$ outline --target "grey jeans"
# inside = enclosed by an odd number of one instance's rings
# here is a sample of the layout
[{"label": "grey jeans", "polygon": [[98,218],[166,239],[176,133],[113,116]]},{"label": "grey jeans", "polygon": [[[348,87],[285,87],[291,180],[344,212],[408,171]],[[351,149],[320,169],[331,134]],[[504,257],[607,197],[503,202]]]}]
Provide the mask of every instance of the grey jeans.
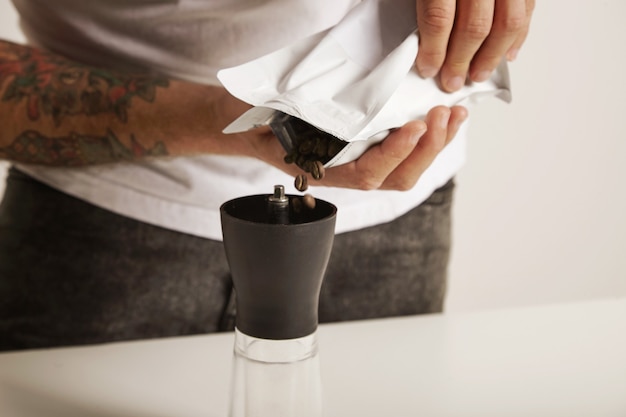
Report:
[{"label": "grey jeans", "polygon": [[[8,176],[5,196],[0,207],[0,350],[11,350],[99,343],[114,341],[206,333],[233,330],[235,322],[235,297],[222,243],[172,231],[117,215],[55,190],[11,168]],[[320,297],[319,319],[324,322],[441,312],[444,300],[450,243],[450,214],[453,186],[451,181],[432,195],[426,202],[392,222],[336,236]]]}]

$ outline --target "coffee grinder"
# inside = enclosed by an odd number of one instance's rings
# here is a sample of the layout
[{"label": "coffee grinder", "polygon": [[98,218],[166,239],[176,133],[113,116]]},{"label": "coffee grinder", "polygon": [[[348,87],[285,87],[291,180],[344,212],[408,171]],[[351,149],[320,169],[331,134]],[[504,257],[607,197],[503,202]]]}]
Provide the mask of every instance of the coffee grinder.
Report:
[{"label": "coffee grinder", "polygon": [[276,185],[272,194],[240,197],[224,203],[220,208],[224,245],[235,289],[237,307],[230,412],[230,417],[280,417],[284,416],[317,417],[321,415],[321,388],[317,350],[318,307],[320,290],[333,242],[337,209],[333,204],[318,199],[314,199],[314,206],[298,204],[300,196],[285,195],[283,185]]}]

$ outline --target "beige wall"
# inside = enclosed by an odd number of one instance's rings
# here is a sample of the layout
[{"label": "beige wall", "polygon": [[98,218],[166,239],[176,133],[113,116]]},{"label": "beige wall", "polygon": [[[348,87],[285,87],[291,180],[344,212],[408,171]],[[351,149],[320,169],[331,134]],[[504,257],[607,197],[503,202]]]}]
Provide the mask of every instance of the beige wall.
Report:
[{"label": "beige wall", "polygon": [[[626,296],[626,211],[626,128],[622,99],[626,94],[626,49],[622,44],[626,37],[626,3],[622,0],[585,1],[581,0],[538,0],[531,35],[517,62],[512,65],[514,102],[509,106],[493,101],[473,110],[469,162],[458,177],[458,190],[455,208],[455,233],[447,309],[452,312],[571,301],[602,297]],[[8,1],[0,3],[0,37],[20,40],[13,9]]]},{"label": "beige wall", "polygon": [[456,239],[448,304],[450,310],[478,309],[626,295],[626,175],[626,127],[623,101],[626,97],[626,48],[622,45],[626,37],[626,3],[622,0],[585,1],[581,0],[538,0],[531,35],[517,62],[512,66],[514,99],[510,107],[491,102],[473,112],[474,117],[468,164],[460,176],[456,213]]}]

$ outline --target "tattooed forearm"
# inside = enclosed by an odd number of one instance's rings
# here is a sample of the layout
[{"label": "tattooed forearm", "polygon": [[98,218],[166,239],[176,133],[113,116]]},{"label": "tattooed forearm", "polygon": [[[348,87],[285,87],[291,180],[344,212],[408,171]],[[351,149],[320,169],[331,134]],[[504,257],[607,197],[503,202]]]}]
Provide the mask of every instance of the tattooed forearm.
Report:
[{"label": "tattooed forearm", "polygon": [[26,131],[17,137],[11,145],[0,149],[0,158],[28,163],[48,165],[79,166],[120,161],[127,161],[149,156],[167,156],[168,152],[163,142],[158,142],[150,149],[143,147],[132,135],[130,147],[121,143],[113,132],[108,131],[106,136],[91,136],[76,134],[64,137],[47,137],[35,131]]},{"label": "tattooed forearm", "polygon": [[125,161],[138,161],[146,158],[172,156],[181,157],[209,154],[247,154],[250,148],[246,139],[222,141],[221,128],[233,118],[224,115],[236,114],[241,103],[233,99],[223,88],[181,80],[164,78],[154,74],[130,72],[124,65],[112,70],[84,65],[62,56],[31,47],[0,40],[0,159],[20,163],[56,166],[80,166]]},{"label": "tattooed forearm", "polygon": [[0,100],[7,102],[25,102],[28,118],[33,121],[39,120],[42,114],[51,116],[57,127],[65,117],[73,115],[93,115],[105,113],[113,114],[123,122],[127,122],[127,112],[134,96],[151,103],[155,99],[156,87],[166,87],[170,84],[166,78],[145,74],[121,74],[111,71],[94,68],[69,61],[59,56],[36,49],[13,44],[0,52],[0,87],[8,82]]}]

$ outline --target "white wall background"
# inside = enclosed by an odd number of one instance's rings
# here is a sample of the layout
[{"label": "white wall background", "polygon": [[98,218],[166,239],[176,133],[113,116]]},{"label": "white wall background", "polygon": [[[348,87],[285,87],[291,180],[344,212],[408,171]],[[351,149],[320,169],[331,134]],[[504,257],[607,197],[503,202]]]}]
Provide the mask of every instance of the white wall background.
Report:
[{"label": "white wall background", "polygon": [[[471,138],[468,163],[458,177],[455,210],[455,231],[447,310],[451,312],[478,310],[619,296],[626,296],[626,176],[626,113],[623,101],[626,97],[626,26],[623,22],[626,4],[623,0],[537,0],[531,34],[517,61],[511,66],[514,100],[509,106],[493,100],[472,110]],[[0,3],[0,38],[22,41],[12,4],[6,0]]]},{"label": "white wall background", "polygon": [[538,0],[530,36],[516,63],[512,65],[513,103],[507,106],[494,101],[474,110],[468,163],[460,176],[455,214],[456,230],[448,306],[450,311],[492,308],[626,295],[626,105],[626,49],[623,44],[626,39],[626,3],[622,0]]}]

